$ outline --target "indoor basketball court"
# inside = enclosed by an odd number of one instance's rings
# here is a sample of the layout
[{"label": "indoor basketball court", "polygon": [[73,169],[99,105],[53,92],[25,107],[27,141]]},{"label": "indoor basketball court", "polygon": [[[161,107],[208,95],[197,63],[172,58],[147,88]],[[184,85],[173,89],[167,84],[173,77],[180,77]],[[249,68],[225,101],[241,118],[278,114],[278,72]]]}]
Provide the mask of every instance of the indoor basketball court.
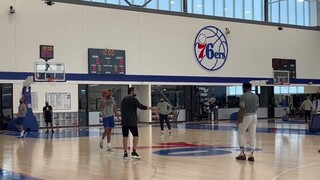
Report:
[{"label": "indoor basketball court", "polygon": [[140,140],[137,152],[142,156],[141,160],[130,159],[123,160],[122,139],[121,128],[117,125],[113,133],[112,144],[114,152],[110,153],[99,147],[100,136],[103,131],[101,127],[59,129],[53,134],[46,134],[44,129],[37,132],[32,132],[24,139],[17,139],[18,132],[5,132],[0,135],[1,145],[0,143],[2,168],[1,173],[3,179],[138,179],[257,179],[283,180],[288,179],[302,179],[315,180],[319,178],[320,157],[318,151],[320,149],[319,134],[309,132],[305,124],[298,121],[282,124],[280,120],[272,121],[261,120],[258,124],[257,133],[257,147],[255,153],[255,162],[234,160],[239,152],[237,145],[237,128],[234,123],[224,122],[181,123],[173,124],[173,136],[170,136],[166,130],[164,135],[160,136],[160,128],[158,124],[151,125],[143,124],[139,126]]},{"label": "indoor basketball court", "polygon": [[[45,179],[62,180],[212,180],[320,180],[320,76],[319,72],[320,0],[224,0],[218,1],[194,0],[1,0],[0,15],[0,57],[0,179],[40,180]],[[137,122],[139,131],[139,146],[133,150],[133,141]],[[123,149],[126,132],[130,130],[128,155]],[[256,139],[256,147],[249,149]],[[246,140],[241,136],[246,132]],[[112,133],[110,143],[110,128]]]}]

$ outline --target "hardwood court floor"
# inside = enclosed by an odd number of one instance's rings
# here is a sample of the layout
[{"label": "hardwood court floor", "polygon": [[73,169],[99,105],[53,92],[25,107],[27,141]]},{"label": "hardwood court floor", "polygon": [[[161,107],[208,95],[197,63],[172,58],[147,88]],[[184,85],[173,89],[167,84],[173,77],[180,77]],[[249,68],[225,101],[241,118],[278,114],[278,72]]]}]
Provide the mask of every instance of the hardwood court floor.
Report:
[{"label": "hardwood court floor", "polygon": [[257,138],[257,150],[255,154],[255,162],[241,161],[236,161],[234,157],[238,155],[236,125],[224,122],[215,125],[210,122],[173,124],[173,131],[174,135],[170,137],[167,132],[164,136],[159,136],[160,132],[158,125],[140,125],[140,147],[137,152],[142,156],[142,160],[123,160],[121,128],[116,126],[112,140],[113,153],[109,153],[104,149],[99,149],[99,142],[102,129],[97,127],[88,128],[58,129],[53,136],[47,135],[43,129],[38,133],[29,133],[25,139],[16,139],[17,133],[0,133],[0,179],[63,179],[67,180],[74,179],[91,179],[140,180],[157,179],[161,180],[218,179],[242,180],[246,179],[259,180],[292,180],[296,179],[307,180],[320,180],[320,154],[318,150],[320,146],[320,134],[309,134],[304,124],[285,124],[282,132],[280,124],[273,122],[269,123],[264,120],[259,120]]}]

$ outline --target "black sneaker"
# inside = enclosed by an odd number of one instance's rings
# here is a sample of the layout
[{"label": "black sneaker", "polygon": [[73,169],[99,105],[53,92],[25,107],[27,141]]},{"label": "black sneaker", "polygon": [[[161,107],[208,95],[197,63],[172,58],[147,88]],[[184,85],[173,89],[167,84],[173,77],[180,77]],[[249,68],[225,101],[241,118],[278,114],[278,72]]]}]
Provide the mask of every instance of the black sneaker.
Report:
[{"label": "black sneaker", "polygon": [[248,159],[248,161],[254,161],[254,156],[249,156]]},{"label": "black sneaker", "polygon": [[234,159],[239,160],[246,160],[246,155],[245,154],[243,155],[239,154],[241,155],[239,155]]},{"label": "black sneaker", "polygon": [[140,157],[136,152],[132,152],[131,155],[132,158],[135,159],[141,159],[141,155]]},{"label": "black sneaker", "polygon": [[129,159],[128,158],[128,154],[129,153],[125,152],[123,158],[125,160]]}]

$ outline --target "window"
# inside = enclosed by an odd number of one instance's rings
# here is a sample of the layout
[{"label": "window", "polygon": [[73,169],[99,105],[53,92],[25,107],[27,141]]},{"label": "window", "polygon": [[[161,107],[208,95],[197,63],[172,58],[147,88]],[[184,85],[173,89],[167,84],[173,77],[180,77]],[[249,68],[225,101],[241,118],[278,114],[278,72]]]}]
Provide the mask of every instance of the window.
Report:
[{"label": "window", "polygon": [[304,92],[304,87],[302,86],[274,86],[274,94],[303,94]]},{"label": "window", "polygon": [[297,90],[298,88],[294,86],[295,87],[289,87],[289,93],[292,94],[296,94],[297,92]]},{"label": "window", "polygon": [[288,5],[287,0],[283,0],[285,1],[280,1],[280,23],[287,24],[288,22],[288,12],[287,8],[288,10]]},{"label": "window", "polygon": [[236,0],[235,3],[235,18],[243,19],[243,0]]},{"label": "window", "polygon": [[304,26],[310,26],[310,2],[306,1],[304,3]]},{"label": "window", "polygon": [[254,17],[253,19],[258,21],[262,21],[264,20],[263,17],[263,11],[264,13],[263,9],[264,5],[263,7],[263,0],[255,0],[253,1],[254,3],[254,11],[253,15],[254,13]]},{"label": "window", "polygon": [[[120,5],[128,6],[128,5],[124,0],[120,0]],[[127,0],[131,3],[132,3],[132,0]]]},{"label": "window", "polygon": [[201,0],[192,0],[194,1],[193,8],[193,12],[196,14],[203,14],[203,1]]},{"label": "window", "polygon": [[281,94],[280,87],[281,86],[274,86],[274,94]]},{"label": "window", "polygon": [[225,10],[224,8],[225,13],[225,17],[228,17],[233,18],[234,16],[234,4],[233,2],[235,1],[231,0],[225,0]]},{"label": "window", "polygon": [[92,2],[107,3],[106,2],[106,0],[92,0]]},{"label": "window", "polygon": [[119,0],[106,0],[108,4],[114,4],[119,5]]},{"label": "window", "polygon": [[234,95],[236,94],[236,87],[234,86],[230,86],[228,87],[227,88],[227,96]]},{"label": "window", "polygon": [[146,2],[143,0],[133,0],[133,4],[135,5],[139,5],[140,6],[144,4]]},{"label": "window", "polygon": [[304,87],[302,86],[303,87],[298,87],[298,88],[297,92],[300,93],[304,93]]},{"label": "window", "polygon": [[215,0],[215,16],[224,16],[224,4],[223,0]]},{"label": "window", "polygon": [[182,12],[182,0],[170,0],[170,10],[173,11],[178,12]]},{"label": "window", "polygon": [[271,14],[269,17],[269,21],[272,22],[278,23],[279,21],[279,2],[274,0],[269,5],[269,6],[270,9],[268,10],[272,13]]},{"label": "window", "polygon": [[162,10],[169,10],[169,0],[160,0],[159,3],[159,9]]},{"label": "window", "polygon": [[245,6],[244,14],[245,12],[245,19],[252,20],[253,18],[253,11],[252,6],[253,8],[252,4],[253,6],[253,0],[246,0],[244,1],[245,5],[244,8]]},{"label": "window", "polygon": [[[264,21],[265,17],[265,3],[264,5],[265,0],[187,0],[187,12],[194,14],[202,14],[210,16],[216,16],[251,20],[260,21]],[[268,21],[275,23],[288,24],[304,26],[318,26],[317,22],[318,0],[268,0]],[[183,12],[183,0],[153,0],[144,8],[165,10],[167,11]],[[115,5],[129,6],[124,0],[82,0],[84,1],[88,1],[100,3],[117,4]],[[127,0],[134,5],[142,5],[149,0]]]},{"label": "window", "polygon": [[207,15],[212,15],[213,17],[214,13],[214,6],[213,2],[215,1],[212,0],[205,0],[204,3],[204,14]]},{"label": "window", "polygon": [[158,9],[158,0],[153,0],[149,3],[148,3],[146,7],[150,9]]},{"label": "window", "polygon": [[188,10],[188,13],[193,13],[193,2],[192,4],[193,0],[188,0],[187,4],[188,2],[187,6]]},{"label": "window", "polygon": [[310,15],[309,13],[310,17],[310,26],[317,26],[317,2],[315,1],[310,1]]},{"label": "window", "polygon": [[304,2],[301,2],[300,0],[298,1],[297,2],[297,8],[296,6],[297,12],[296,12],[297,14],[297,23],[295,24],[300,25],[304,25]]},{"label": "window", "polygon": [[289,24],[296,24],[296,2],[298,1],[294,0],[288,0],[289,10]]}]

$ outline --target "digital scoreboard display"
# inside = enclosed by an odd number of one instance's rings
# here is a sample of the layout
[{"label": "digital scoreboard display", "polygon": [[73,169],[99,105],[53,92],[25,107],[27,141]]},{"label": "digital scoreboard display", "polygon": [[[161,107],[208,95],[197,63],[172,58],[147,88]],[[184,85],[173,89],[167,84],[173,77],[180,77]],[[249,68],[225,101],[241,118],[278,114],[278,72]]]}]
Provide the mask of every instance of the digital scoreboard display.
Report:
[{"label": "digital scoreboard display", "polygon": [[289,71],[290,73],[290,79],[296,79],[296,60],[292,59],[285,59],[277,58],[273,58],[272,61],[272,66],[273,70],[285,71]]},{"label": "digital scoreboard display", "polygon": [[45,60],[47,61],[54,58],[54,46],[50,45],[40,45],[40,58]]},{"label": "digital scoreboard display", "polygon": [[90,48],[89,50],[88,48],[88,58],[89,64],[88,62],[89,68],[89,74],[125,74],[125,50],[104,49],[94,49]]}]

